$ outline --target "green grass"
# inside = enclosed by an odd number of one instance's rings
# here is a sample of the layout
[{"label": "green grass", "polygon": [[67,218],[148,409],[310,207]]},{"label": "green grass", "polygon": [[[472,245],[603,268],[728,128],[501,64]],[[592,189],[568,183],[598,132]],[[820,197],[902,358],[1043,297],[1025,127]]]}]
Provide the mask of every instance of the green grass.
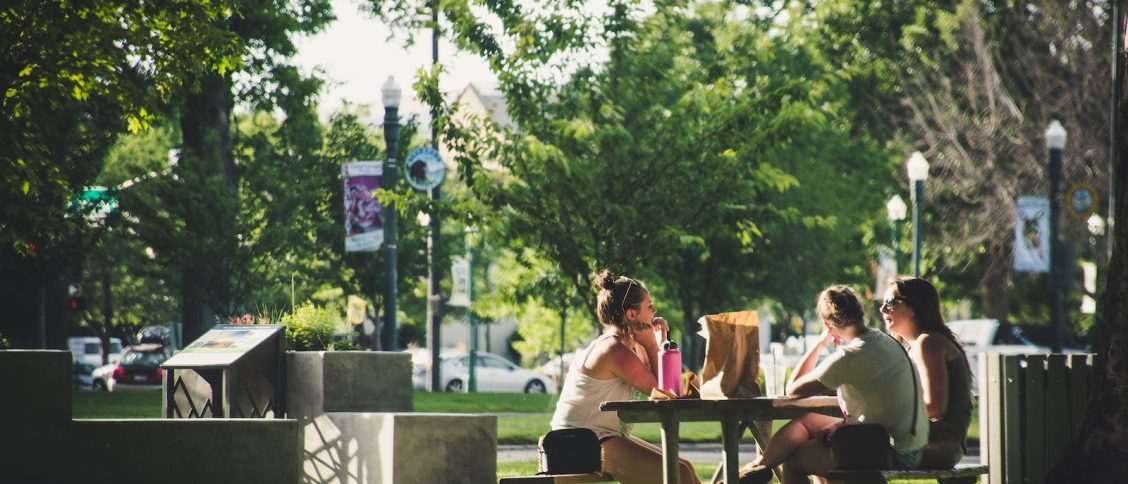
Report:
[{"label": "green grass", "polygon": [[[476,394],[416,392],[414,396],[414,409],[418,412],[457,413],[486,413],[498,415],[498,444],[535,444],[540,436],[547,432],[556,400],[556,395],[482,393]],[[73,394],[73,418],[80,419],[107,418],[122,419],[161,418],[161,390],[112,393],[77,391]],[[690,422],[681,424],[679,431],[681,442],[720,442],[720,424],[713,422]],[[536,474],[536,460],[511,462],[498,463],[498,478],[504,477]],[[655,423],[633,425],[633,434],[649,442],[660,443],[660,425]],[[717,462],[693,462],[701,480],[710,479],[716,467]],[[978,443],[978,416],[973,412],[968,438],[971,445]],[[783,425],[785,421],[775,421],[773,427],[773,432]],[[751,434],[746,432],[743,440],[751,441]],[[915,481],[893,481],[899,484],[907,484]]]},{"label": "green grass", "polygon": [[485,393],[443,393],[415,392],[414,397],[414,410],[419,412],[484,413],[552,413],[556,403],[556,395],[552,394]]},{"label": "green grass", "polygon": [[[473,394],[416,392],[414,396],[414,409],[418,412],[457,413],[481,413],[498,414],[498,438],[500,444],[535,444],[540,436],[547,432],[556,400],[556,395],[497,393],[481,393]],[[74,393],[73,418],[161,418],[161,396],[160,390],[128,392],[91,392],[79,391]],[[680,425],[680,440],[687,443],[704,442],[720,442],[720,427],[716,422],[687,422]],[[651,442],[660,442],[660,427],[658,423],[635,424],[633,434]],[[972,420],[968,435],[969,445],[978,445],[978,413],[973,411]],[[783,425],[785,421],[775,421],[773,432]],[[744,439],[749,442],[752,436],[746,432]]]},{"label": "green grass", "polygon": [[160,389],[153,390],[112,392],[74,391],[73,396],[72,418],[79,419],[129,419],[162,418],[162,401],[163,395]]}]

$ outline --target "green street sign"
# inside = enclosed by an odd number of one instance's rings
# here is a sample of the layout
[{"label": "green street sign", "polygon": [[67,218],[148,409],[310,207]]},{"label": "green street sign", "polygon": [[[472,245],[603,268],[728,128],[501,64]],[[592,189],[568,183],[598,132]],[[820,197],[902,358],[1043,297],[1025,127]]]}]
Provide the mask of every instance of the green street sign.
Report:
[{"label": "green street sign", "polygon": [[117,191],[106,187],[94,186],[86,187],[70,200],[68,207],[68,212],[72,218],[83,215],[90,221],[101,220],[118,208]]}]

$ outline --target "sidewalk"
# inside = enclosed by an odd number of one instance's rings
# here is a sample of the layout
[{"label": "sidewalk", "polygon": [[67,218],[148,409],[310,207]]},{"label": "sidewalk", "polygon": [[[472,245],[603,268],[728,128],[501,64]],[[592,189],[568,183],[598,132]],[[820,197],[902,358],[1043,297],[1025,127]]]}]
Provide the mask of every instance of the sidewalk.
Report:
[{"label": "sidewalk", "polygon": [[[720,462],[722,447],[720,443],[684,443],[679,445],[679,456],[693,462]],[[510,462],[537,459],[537,445],[499,445],[497,455],[498,462]],[[739,452],[741,462],[746,462],[754,458],[757,454],[757,450],[754,444],[749,443],[740,445]],[[979,447],[968,447],[968,453],[960,463],[965,464],[976,464],[980,463]]]}]

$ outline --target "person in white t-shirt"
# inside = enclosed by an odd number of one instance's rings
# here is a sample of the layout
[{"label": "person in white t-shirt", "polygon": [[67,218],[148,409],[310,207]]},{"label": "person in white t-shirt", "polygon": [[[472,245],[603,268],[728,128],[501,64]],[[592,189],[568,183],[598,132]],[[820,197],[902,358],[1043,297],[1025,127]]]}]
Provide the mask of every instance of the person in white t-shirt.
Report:
[{"label": "person in white t-shirt", "polygon": [[[922,450],[927,441],[927,412],[913,409],[921,400],[921,388],[911,363],[903,348],[890,335],[865,327],[863,310],[853,291],[845,286],[833,286],[820,293],[816,308],[825,328],[818,343],[803,356],[788,382],[787,395],[795,397],[814,396],[836,390],[844,417],[833,417],[812,413],[791,421],[777,432],[761,455],[742,471],[741,483],[767,483],[771,478],[771,467],[783,464],[783,483],[808,482],[808,476],[823,473],[836,467],[835,457],[829,444],[831,436],[842,425],[865,423],[883,424],[894,441],[894,468],[913,469],[919,465]],[[839,346],[830,356],[818,364],[818,355],[832,342]]]}]

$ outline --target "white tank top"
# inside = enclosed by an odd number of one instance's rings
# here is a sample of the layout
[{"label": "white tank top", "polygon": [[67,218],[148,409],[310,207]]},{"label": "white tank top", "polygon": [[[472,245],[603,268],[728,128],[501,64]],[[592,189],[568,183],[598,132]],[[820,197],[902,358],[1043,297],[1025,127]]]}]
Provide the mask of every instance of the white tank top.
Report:
[{"label": "white tank top", "polygon": [[609,437],[622,435],[620,428],[621,422],[616,412],[604,412],[599,409],[599,405],[604,401],[630,400],[631,390],[627,383],[616,377],[608,379],[597,379],[580,372],[588,355],[601,338],[594,341],[584,353],[584,359],[570,369],[560,396],[550,425],[553,430],[565,428],[587,428],[593,430],[600,440]]}]

